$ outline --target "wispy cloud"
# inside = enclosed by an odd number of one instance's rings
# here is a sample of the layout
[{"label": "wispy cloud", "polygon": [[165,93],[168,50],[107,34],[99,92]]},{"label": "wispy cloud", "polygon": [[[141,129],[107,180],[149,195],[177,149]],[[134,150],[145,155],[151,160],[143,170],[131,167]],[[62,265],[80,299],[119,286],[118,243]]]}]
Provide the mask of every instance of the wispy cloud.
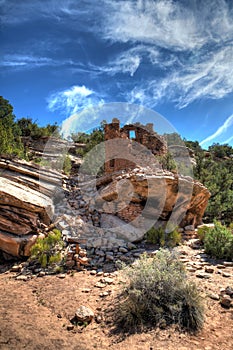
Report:
[{"label": "wispy cloud", "polygon": [[138,55],[133,55],[129,52],[127,52],[120,55],[114,60],[107,65],[102,67],[96,67],[97,71],[104,73],[108,73],[110,75],[114,75],[120,73],[124,74],[125,73],[129,73],[131,77],[132,77],[137,70],[140,64],[141,60],[140,56]]},{"label": "wispy cloud", "polygon": [[62,113],[67,117],[79,111],[97,104],[103,101],[97,94],[97,93],[83,85],[81,86],[76,85],[64,90],[53,93],[49,96],[47,100],[48,104],[48,108],[50,111],[54,111],[58,110]]},{"label": "wispy cloud", "polygon": [[[231,116],[227,118],[225,122],[211,135],[206,138],[202,141],[200,143],[201,146],[209,146],[207,145],[213,142],[213,141],[218,142],[219,137],[225,136],[225,134],[229,131],[230,127],[232,132],[233,122],[233,115],[231,115]],[[226,142],[233,138],[232,137],[227,140],[226,141]]]},{"label": "wispy cloud", "polygon": [[112,10],[112,14],[107,20],[106,26],[103,29],[103,34],[105,38],[113,41],[132,42],[141,42],[148,43],[166,48],[176,48],[177,50],[192,49],[196,47],[200,47],[203,43],[203,37],[198,32],[197,22],[193,14],[186,8],[177,2],[167,1],[138,1],[136,2],[128,0],[126,1],[111,2]]},{"label": "wispy cloud", "polygon": [[[142,82],[136,84],[132,91],[129,91],[128,96],[130,102],[142,102],[152,107],[164,100],[175,102],[178,108],[183,108],[195,101],[202,99],[220,99],[233,91],[233,68],[232,64],[233,50],[232,44],[233,38],[233,10],[225,0],[203,1],[183,2],[176,2],[164,0],[153,1],[140,1],[136,2],[128,0],[115,2],[108,1],[111,15],[106,18],[105,26],[101,27],[103,37],[114,42],[140,44],[136,54],[137,62],[136,66],[132,62],[131,55],[133,51],[124,54],[124,65],[132,75],[135,71],[135,66],[138,70],[140,65],[147,62],[148,57],[153,68],[160,67],[159,75],[153,73]],[[120,64],[116,65],[112,61],[112,68],[107,67],[105,71],[115,73],[121,70],[126,72]],[[147,53],[147,58],[142,54]],[[118,62],[122,62],[120,56]]]},{"label": "wispy cloud", "polygon": [[6,67],[19,67],[26,66],[30,67],[37,66],[37,67],[42,66],[52,65],[55,63],[52,59],[45,57],[39,57],[23,55],[18,55],[14,54],[12,55],[5,55],[0,65]]},{"label": "wispy cloud", "polygon": [[72,66],[76,64],[71,60],[57,60],[47,57],[40,57],[32,55],[12,54],[7,54],[9,55],[5,55],[0,63],[0,67],[4,67],[28,69],[36,68],[44,66],[55,66],[68,65]]},{"label": "wispy cloud", "polygon": [[[169,72],[165,72],[167,67],[164,67],[165,77],[158,76],[155,80],[153,77],[138,85],[127,95],[132,103],[141,101],[151,106],[154,106],[166,99],[166,101],[172,102],[176,104],[178,108],[184,108],[193,102],[204,98],[207,99],[220,99],[233,91],[233,68],[232,63],[233,51],[233,47],[229,45],[220,48],[214,52],[203,52],[202,56],[198,56],[190,61],[188,59],[183,63],[177,61],[174,65],[170,64]],[[157,64],[162,69],[163,57],[157,56]]]}]

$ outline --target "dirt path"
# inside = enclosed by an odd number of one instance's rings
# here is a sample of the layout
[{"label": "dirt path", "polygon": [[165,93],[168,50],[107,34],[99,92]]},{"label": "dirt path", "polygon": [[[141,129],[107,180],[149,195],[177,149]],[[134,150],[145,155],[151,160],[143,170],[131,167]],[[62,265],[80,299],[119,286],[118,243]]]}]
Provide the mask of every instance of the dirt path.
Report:
[{"label": "dirt path", "polygon": [[[213,300],[206,295],[210,293],[219,293],[220,289],[229,285],[233,286],[233,267],[229,267],[225,270],[232,276],[226,278],[216,270],[209,279],[202,279],[195,277],[195,273],[190,273],[190,277],[196,281],[206,301],[206,319],[204,329],[196,336],[177,332],[173,327],[165,330],[155,329],[146,333],[129,335],[124,339],[112,333],[112,325],[109,311],[113,310],[116,295],[120,287],[119,283],[120,275],[113,277],[114,283],[102,289],[95,286],[96,282],[101,280],[101,276],[92,276],[89,271],[71,274],[62,279],[56,276],[35,277],[25,282],[14,280],[15,273],[7,272],[0,274],[0,350],[10,349],[15,350],[27,349],[44,350],[66,349],[77,350],[105,349],[110,348],[114,350],[135,349],[157,350],[162,349],[196,350],[200,349],[209,350],[221,349],[228,350],[233,350],[233,308],[223,309],[217,300]],[[73,317],[76,310],[79,305],[85,305],[91,307],[98,316],[98,322],[94,321],[85,328],[75,327],[72,331],[66,328],[71,325],[69,320]],[[109,291],[109,295],[104,297],[99,296],[104,291]],[[193,252],[189,251],[188,256],[191,262]]]}]

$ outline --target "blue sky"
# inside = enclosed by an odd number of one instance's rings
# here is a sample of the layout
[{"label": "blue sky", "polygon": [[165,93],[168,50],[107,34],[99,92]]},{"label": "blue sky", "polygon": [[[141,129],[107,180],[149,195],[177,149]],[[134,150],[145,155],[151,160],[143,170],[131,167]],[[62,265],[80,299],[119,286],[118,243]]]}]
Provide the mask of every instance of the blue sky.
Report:
[{"label": "blue sky", "polygon": [[123,0],[0,0],[1,15],[0,40],[1,44],[0,63],[1,95],[14,106],[14,112],[17,117],[31,117],[42,125],[56,122],[60,124],[75,113],[79,119],[79,112],[88,107],[114,102],[121,102],[141,105],[158,112],[169,121],[182,136],[190,140],[198,140],[204,148],[215,142],[233,144],[233,1],[217,0]]}]

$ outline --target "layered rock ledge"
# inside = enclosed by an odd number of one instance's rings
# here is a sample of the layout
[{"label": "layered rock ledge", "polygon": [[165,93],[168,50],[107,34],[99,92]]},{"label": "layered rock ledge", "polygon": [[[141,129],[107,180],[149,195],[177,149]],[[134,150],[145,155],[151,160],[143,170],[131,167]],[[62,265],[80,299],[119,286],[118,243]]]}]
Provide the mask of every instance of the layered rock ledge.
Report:
[{"label": "layered rock ledge", "polygon": [[36,239],[40,229],[44,225],[49,225],[54,212],[53,199],[54,191],[61,181],[61,176],[59,173],[22,160],[13,160],[1,158],[0,163],[0,249],[9,254],[17,257],[30,255],[30,248]]}]

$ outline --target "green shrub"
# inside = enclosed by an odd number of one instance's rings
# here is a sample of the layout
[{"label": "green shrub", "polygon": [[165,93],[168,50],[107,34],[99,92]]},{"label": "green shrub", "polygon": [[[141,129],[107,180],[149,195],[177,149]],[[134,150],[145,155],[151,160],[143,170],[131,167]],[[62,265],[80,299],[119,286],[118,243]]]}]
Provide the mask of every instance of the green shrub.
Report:
[{"label": "green shrub", "polygon": [[206,226],[201,226],[203,227],[199,227],[197,231],[197,235],[199,239],[203,244],[204,242],[204,241],[206,234],[212,232],[210,231],[214,229],[213,228]]},{"label": "green shrub", "polygon": [[61,234],[60,230],[56,229],[52,230],[54,231],[49,232],[47,237],[43,238],[38,238],[35,244],[31,249],[31,260],[37,260],[43,268],[47,267],[49,265],[60,262],[61,260],[61,255],[60,250],[61,250],[63,246],[63,242],[61,238]]},{"label": "green shrub", "polygon": [[119,303],[116,312],[116,321],[119,326],[126,330],[137,330],[147,325],[150,326],[161,325],[166,326],[173,323],[177,324],[189,331],[197,331],[202,327],[204,320],[204,310],[201,298],[195,284],[188,283],[183,264],[178,259],[175,253],[164,249],[160,249],[155,256],[150,258],[145,254],[133,265],[122,270],[122,274],[126,277],[125,285],[123,290],[119,297]]},{"label": "green shrub", "polygon": [[66,155],[64,158],[63,166],[63,170],[66,175],[69,175],[71,171],[72,167],[71,159],[70,159],[69,155]]},{"label": "green shrub", "polygon": [[170,247],[174,247],[180,243],[181,241],[181,235],[176,228],[170,232],[167,233],[164,228],[161,227],[156,229],[153,227],[149,229],[146,234],[146,239],[148,243],[158,244],[163,247],[166,246]]},{"label": "green shrub", "polygon": [[204,244],[204,248],[206,253],[212,256],[220,259],[233,260],[233,235],[231,231],[231,230],[224,226],[219,222],[215,220],[215,227],[209,232],[205,235]]}]

